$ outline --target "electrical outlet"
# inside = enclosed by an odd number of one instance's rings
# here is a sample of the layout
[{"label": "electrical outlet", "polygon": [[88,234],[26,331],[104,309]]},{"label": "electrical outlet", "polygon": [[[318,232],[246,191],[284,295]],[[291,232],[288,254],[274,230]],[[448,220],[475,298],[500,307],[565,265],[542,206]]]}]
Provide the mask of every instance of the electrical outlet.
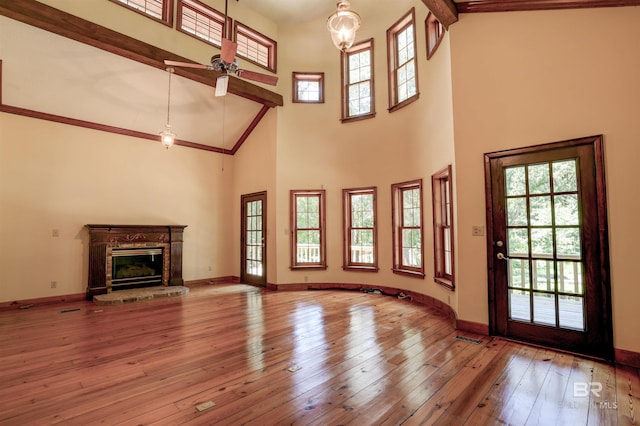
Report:
[{"label": "electrical outlet", "polygon": [[53,289],[57,288],[57,281],[51,281],[50,286]]},{"label": "electrical outlet", "polygon": [[472,226],[472,236],[483,236],[484,234],[484,227],[482,226]]},{"label": "electrical outlet", "polygon": [[308,282],[308,276],[304,276],[304,281],[307,282]]},{"label": "electrical outlet", "polygon": [[52,229],[52,237],[59,237],[59,229]]}]

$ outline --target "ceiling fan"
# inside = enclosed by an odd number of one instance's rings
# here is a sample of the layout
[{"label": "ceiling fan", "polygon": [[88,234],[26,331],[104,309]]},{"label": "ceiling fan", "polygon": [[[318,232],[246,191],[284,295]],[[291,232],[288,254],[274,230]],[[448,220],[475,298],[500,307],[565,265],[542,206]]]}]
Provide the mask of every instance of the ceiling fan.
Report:
[{"label": "ceiling fan", "polygon": [[222,39],[221,54],[212,56],[210,65],[164,60],[165,65],[181,67],[212,70],[223,74],[217,78],[215,96],[226,96],[230,73],[234,74],[238,77],[275,86],[278,80],[278,77],[247,70],[240,69],[236,58],[237,44],[228,38],[227,23],[227,0],[225,0],[225,17],[223,27],[223,32],[224,36]]}]

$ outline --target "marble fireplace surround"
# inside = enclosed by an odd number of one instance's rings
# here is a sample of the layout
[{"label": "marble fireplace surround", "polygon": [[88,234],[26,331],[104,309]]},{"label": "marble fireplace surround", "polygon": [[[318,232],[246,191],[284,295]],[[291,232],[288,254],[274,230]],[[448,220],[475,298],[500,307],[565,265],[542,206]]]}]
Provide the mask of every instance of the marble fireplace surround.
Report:
[{"label": "marble fireplace surround", "polygon": [[186,225],[124,225],[102,224],[89,224],[85,226],[89,229],[89,267],[87,291],[87,299],[91,300],[95,295],[111,293],[111,270],[112,260],[111,255],[114,248],[163,248],[163,267],[162,280],[163,286],[182,286],[184,282],[182,276],[182,258],[183,232]]}]

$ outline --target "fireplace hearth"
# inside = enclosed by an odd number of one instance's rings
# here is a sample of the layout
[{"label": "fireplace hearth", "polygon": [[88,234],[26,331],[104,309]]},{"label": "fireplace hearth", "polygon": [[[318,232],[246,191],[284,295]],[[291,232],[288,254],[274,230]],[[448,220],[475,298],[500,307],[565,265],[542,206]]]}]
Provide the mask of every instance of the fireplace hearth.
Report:
[{"label": "fireplace hearth", "polygon": [[96,295],[109,293],[120,290],[162,286],[182,286],[182,250],[184,225],[87,225],[90,234],[89,251],[89,268],[87,292],[87,299],[91,300]]}]

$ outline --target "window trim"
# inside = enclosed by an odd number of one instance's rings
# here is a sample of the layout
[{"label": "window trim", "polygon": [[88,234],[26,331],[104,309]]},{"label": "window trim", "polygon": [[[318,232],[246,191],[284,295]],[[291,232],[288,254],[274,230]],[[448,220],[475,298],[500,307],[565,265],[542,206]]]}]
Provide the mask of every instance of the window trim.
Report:
[{"label": "window trim", "polygon": [[236,20],[233,25],[233,41],[237,42],[238,32],[249,39],[254,41],[263,46],[267,47],[268,53],[267,65],[262,64],[237,52],[236,55],[257,66],[272,72],[277,73],[277,42],[252,28]]},{"label": "window trim", "polygon": [[[375,105],[375,78],[374,73],[375,69],[374,64],[374,39],[371,38],[355,44],[350,48],[345,51],[341,52],[341,78],[342,90],[341,94],[342,112],[341,122],[343,123],[362,120],[372,118],[376,116]],[[348,97],[350,83],[349,78],[349,55],[361,52],[365,50],[369,50],[371,56],[370,63],[371,78],[370,79],[371,103],[371,111],[365,114],[353,115],[349,115],[349,95]]]},{"label": "window trim", "polygon": [[[208,5],[203,3],[198,0],[178,0],[176,30],[200,41],[221,49],[222,42],[222,38],[225,38],[224,14]],[[206,16],[210,20],[218,23],[222,26],[221,31],[221,42],[218,44],[210,40],[201,37],[182,28],[183,14],[183,8],[185,8],[193,10]],[[228,16],[226,21],[227,28],[231,28],[233,20]]]},{"label": "window trim", "polygon": [[446,29],[435,16],[430,12],[429,12],[425,21],[426,46],[427,50],[427,60],[430,60],[432,58],[444,37]]},{"label": "window trim", "polygon": [[[298,270],[302,269],[307,270],[311,269],[322,270],[327,269],[326,256],[326,192],[323,188],[319,190],[290,190],[290,245],[291,259],[290,270]],[[298,196],[315,196],[319,197],[319,212],[320,216],[319,220],[320,242],[320,261],[316,263],[299,263],[297,260],[297,205],[296,201]]]},{"label": "window trim", "polygon": [[[432,175],[432,195],[433,217],[434,260],[434,281],[439,284],[453,291],[455,288],[455,234],[453,216],[453,199],[452,166],[448,165],[447,167]],[[451,222],[449,223],[450,237],[450,253],[451,275],[444,272],[445,255],[444,250],[444,234],[442,226],[444,211],[441,192],[443,185],[447,186],[449,196],[448,213]]]},{"label": "window trim", "polygon": [[[423,184],[422,179],[407,181],[391,185],[392,205],[392,236],[393,256],[392,269],[393,273],[424,279],[425,278],[424,267],[424,215]],[[398,225],[398,220],[404,216],[404,211],[402,203],[401,191],[419,189],[420,203],[420,229],[421,243],[420,250],[421,266],[418,268],[405,265],[402,264],[402,227]]]},{"label": "window trim", "polygon": [[169,27],[173,27],[174,15],[174,0],[162,0],[162,17],[158,18],[119,0],[109,0],[112,2],[126,8],[139,14]]},{"label": "window trim", "polygon": [[[292,74],[292,102],[296,103],[313,104],[324,103],[324,72],[297,72],[293,71]],[[319,100],[305,100],[299,98],[298,83],[306,81],[315,81],[319,82]]]},{"label": "window trim", "polygon": [[[377,187],[369,187],[346,189],[342,189],[343,197],[343,240],[344,244],[343,249],[343,270],[355,271],[378,272],[379,270],[378,264],[377,213]],[[351,228],[352,230],[351,216],[352,208],[351,195],[371,194],[373,197],[373,263],[364,263],[352,262],[350,254],[351,252]]]},{"label": "window trim", "polygon": [[[392,25],[387,31],[387,47],[388,83],[389,89],[388,93],[389,99],[389,106],[388,110],[390,113],[402,108],[416,101],[419,97],[418,70],[417,47],[415,17],[415,7],[412,7],[410,11]],[[397,61],[396,34],[406,29],[411,25],[414,27],[413,36],[413,46],[414,54],[413,58],[414,62],[415,74],[416,94],[415,94],[400,102],[398,100],[397,77]]]}]

